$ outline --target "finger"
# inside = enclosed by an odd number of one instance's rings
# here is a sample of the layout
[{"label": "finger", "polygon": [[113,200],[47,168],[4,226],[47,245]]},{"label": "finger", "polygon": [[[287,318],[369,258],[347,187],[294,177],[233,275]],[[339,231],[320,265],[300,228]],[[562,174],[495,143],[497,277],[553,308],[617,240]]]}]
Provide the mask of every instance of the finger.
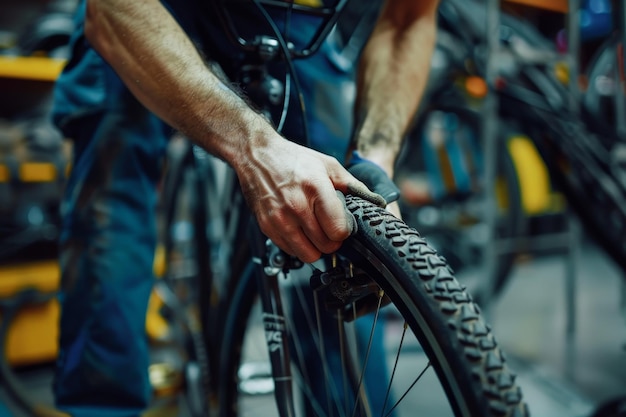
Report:
[{"label": "finger", "polygon": [[346,211],[344,202],[338,196],[333,188],[324,189],[314,201],[313,206],[313,211],[320,229],[330,241],[341,242],[350,236],[353,230],[353,219],[350,214]]},{"label": "finger", "polygon": [[321,252],[311,240],[307,236],[301,227],[303,216],[278,214],[278,212],[265,212],[256,217],[262,232],[280,248],[290,255],[295,256],[303,262],[310,263],[318,260],[321,256]]},{"label": "finger", "polygon": [[306,263],[312,263],[320,259],[322,252],[316,246],[307,236],[303,230],[299,228],[287,233],[280,233],[274,228],[273,236],[266,234],[274,243],[288,254],[296,257]]},{"label": "finger", "polygon": [[[330,253],[336,250],[341,245],[328,238],[320,226],[315,216],[312,202],[303,195],[301,201],[293,203],[290,210],[260,210],[256,212],[257,221],[263,233],[285,252],[298,258],[304,262],[310,263],[319,259],[322,252]],[[333,191],[333,198],[337,198]]]},{"label": "finger", "polygon": [[305,235],[320,252],[328,254],[337,251],[341,245],[343,239],[337,240],[333,240],[327,235],[325,230],[315,213],[315,206],[314,206],[310,216],[301,223],[303,232]]},{"label": "finger", "polygon": [[356,219],[352,213],[348,209],[346,203],[345,195],[341,192],[337,190],[336,189],[336,193],[338,197],[342,203],[344,209],[349,222],[350,230],[351,228],[351,232],[350,234],[352,235],[356,233],[358,229],[358,227]]},{"label": "finger", "polygon": [[[371,202],[380,207],[386,207],[387,210],[397,218],[402,219],[400,209],[398,203],[394,202],[387,204],[385,198],[378,194],[373,192],[361,181],[346,171],[347,176],[340,172],[331,177],[336,188],[341,191],[361,198]],[[353,233],[356,232],[357,227],[355,218],[348,212],[353,222]],[[342,194],[340,197],[344,203],[345,207],[345,198]],[[341,181],[347,181],[344,183]]]},{"label": "finger", "polygon": [[341,165],[333,164],[336,160],[329,163],[328,170],[332,183],[333,181],[334,188],[346,194],[354,195],[371,202],[380,207],[385,207],[387,203],[383,197],[371,191],[363,182],[359,180],[350,173]]}]

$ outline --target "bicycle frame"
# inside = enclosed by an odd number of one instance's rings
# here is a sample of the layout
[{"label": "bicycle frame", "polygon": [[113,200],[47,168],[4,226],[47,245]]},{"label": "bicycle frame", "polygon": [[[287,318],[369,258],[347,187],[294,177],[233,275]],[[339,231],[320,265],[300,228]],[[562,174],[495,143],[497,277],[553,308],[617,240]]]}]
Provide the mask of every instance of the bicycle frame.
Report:
[{"label": "bicycle frame", "polygon": [[267,347],[269,354],[274,382],[276,402],[280,416],[295,416],[295,410],[292,403],[293,393],[291,366],[289,351],[286,323],[278,281],[279,273],[285,273],[292,267],[300,268],[304,265],[295,258],[289,256],[265,238],[254,221],[250,228],[253,257],[253,261],[255,265],[256,279],[262,306],[262,315]]},{"label": "bicycle frame", "polygon": [[[314,7],[297,5],[292,2],[265,0],[252,1],[271,26],[274,32],[276,44],[267,36],[249,40],[242,37],[229,13],[229,6],[241,3],[234,1],[221,0],[214,2],[216,13],[229,40],[246,54],[251,65],[242,65],[245,72],[242,76],[247,86],[258,86],[252,92],[255,102],[266,115],[270,115],[269,104],[276,104],[277,97],[282,95],[284,101],[289,99],[274,79],[267,81],[270,77],[266,68],[267,63],[278,58],[284,59],[292,72],[291,58],[305,58],[315,53],[333,28],[341,12],[349,0],[339,0],[334,7]],[[277,278],[280,272],[286,273],[292,268],[298,269],[303,266],[302,262],[279,249],[263,235],[256,223],[251,220],[249,230],[252,254],[262,306],[267,347],[270,357],[275,385],[275,393],[280,416],[295,416],[293,404],[290,400],[293,396],[292,378],[287,342],[285,322]],[[321,18],[321,23],[309,43],[300,49],[296,49],[283,37],[264,9],[265,6],[281,9],[289,13],[294,12]],[[278,124],[278,131],[282,125],[282,120]],[[309,134],[305,132],[304,138]]]}]

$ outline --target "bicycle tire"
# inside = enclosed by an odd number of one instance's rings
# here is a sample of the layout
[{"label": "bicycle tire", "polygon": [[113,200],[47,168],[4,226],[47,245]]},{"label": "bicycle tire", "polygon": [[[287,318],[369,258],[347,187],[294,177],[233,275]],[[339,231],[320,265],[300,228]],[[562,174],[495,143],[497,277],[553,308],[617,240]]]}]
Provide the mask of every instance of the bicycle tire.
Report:
[{"label": "bicycle tire", "polygon": [[589,85],[582,95],[581,106],[581,114],[587,126],[599,135],[598,139],[606,146],[610,147],[617,135],[616,129],[616,118],[615,99],[619,89],[615,80],[615,70],[619,56],[618,51],[621,45],[621,40],[619,33],[615,33],[603,41],[593,56],[587,68],[586,75]]},{"label": "bicycle tire", "polygon": [[[478,307],[455,279],[445,260],[436,253],[416,231],[386,211],[356,197],[347,196],[347,206],[357,220],[358,232],[344,243],[338,254],[348,259],[361,271],[366,271],[395,307],[417,339],[445,393],[452,416],[527,416],[528,412],[515,378],[493,336],[481,315]],[[239,407],[239,371],[242,359],[242,351],[247,329],[247,322],[251,313],[256,289],[250,267],[248,273],[240,278],[240,286],[231,301],[226,320],[220,370],[220,408],[222,417],[231,417],[241,415]],[[420,394],[411,392],[410,413],[416,415],[413,402]],[[384,404],[381,415],[390,410]],[[389,375],[397,375],[396,368]]]},{"label": "bicycle tire", "polygon": [[211,387],[215,379],[213,369],[217,369],[216,361],[218,356],[211,343],[213,337],[207,324],[211,318],[211,264],[209,254],[209,243],[206,233],[207,215],[206,196],[208,179],[201,164],[196,156],[193,145],[184,138],[172,138],[176,151],[170,149],[160,199],[161,225],[161,242],[164,251],[165,261],[163,277],[156,282],[156,291],[164,300],[167,312],[165,314],[174,335],[174,344],[178,343],[184,352],[186,362],[182,370],[184,381],[183,386],[189,411],[194,416],[208,416],[212,395]]},{"label": "bicycle tire", "polygon": [[[403,217],[409,225],[418,229],[447,260],[450,265],[457,273],[460,280],[465,269],[482,265],[484,244],[475,241],[477,233],[474,226],[485,221],[481,204],[480,212],[476,214],[476,199],[484,198],[481,194],[488,192],[495,193],[499,204],[494,232],[498,238],[512,240],[527,235],[528,220],[523,207],[521,186],[513,158],[506,143],[512,136],[513,130],[505,125],[497,141],[496,186],[502,186],[490,191],[484,190],[483,170],[481,166],[474,167],[471,173],[473,182],[478,184],[472,192],[462,197],[457,197],[452,190],[452,196],[443,196],[431,205],[417,207],[402,200]],[[416,148],[425,140],[425,127],[432,113],[441,112],[454,115],[458,120],[459,125],[466,127],[478,137],[480,130],[480,115],[474,110],[468,107],[447,104],[444,102],[436,105],[423,112],[412,134],[413,143],[408,144],[409,149],[405,151],[398,170],[406,175],[423,165],[423,161],[411,161],[411,155],[422,155]],[[518,256],[517,250],[512,250],[499,254],[496,258],[492,277],[484,277],[494,283],[493,295],[497,296],[507,285],[515,262]],[[420,210],[434,210],[445,214],[438,216],[444,219],[433,225],[427,225],[420,221]],[[467,159],[483,157],[482,144],[473,150],[481,155],[467,155]],[[456,212],[456,217],[450,220],[446,212]],[[482,294],[478,291],[472,295],[483,299]],[[471,164],[482,164],[479,160]]]}]

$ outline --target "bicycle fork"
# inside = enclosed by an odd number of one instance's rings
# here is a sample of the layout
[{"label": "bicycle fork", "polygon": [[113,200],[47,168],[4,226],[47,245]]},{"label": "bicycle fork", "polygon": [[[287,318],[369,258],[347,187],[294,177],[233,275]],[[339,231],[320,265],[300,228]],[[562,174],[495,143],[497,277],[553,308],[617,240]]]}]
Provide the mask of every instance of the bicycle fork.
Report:
[{"label": "bicycle fork", "polygon": [[[283,300],[280,289],[279,278],[290,271],[301,269],[304,265],[300,260],[285,253],[269,240],[264,245],[265,254],[263,258],[253,258],[257,271],[258,289],[262,307],[262,319],[267,347],[271,364],[278,415],[282,417],[295,417],[294,390],[294,379],[291,366],[290,345],[290,326],[298,325],[292,322],[288,323],[284,313]],[[311,289],[322,299],[325,306],[337,312],[342,321],[350,322],[359,317],[380,308],[383,300],[379,287],[360,272],[333,263],[333,267],[326,272],[314,271],[310,279]],[[368,398],[362,390],[361,381],[349,381],[356,384],[359,398],[352,408],[347,402],[344,414],[339,411],[339,415],[350,415],[349,410],[358,410],[357,404],[363,407],[364,415],[370,415]],[[338,391],[333,393],[326,391],[327,398],[337,400]],[[342,348],[341,360],[349,362],[345,356],[345,352]],[[320,355],[324,357],[324,347],[320,345]],[[348,375],[343,374],[344,384],[349,380]],[[344,391],[345,399],[350,397]],[[318,298],[315,302],[317,310]],[[331,369],[325,369],[329,374]],[[334,387],[335,391],[341,387]],[[329,410],[333,405],[329,404]]]},{"label": "bicycle fork", "polygon": [[[270,240],[263,244],[266,255],[262,258],[254,258],[257,270],[257,275],[259,294],[262,306],[262,320],[264,328],[266,342],[270,359],[274,384],[274,390],[279,416],[284,417],[295,417],[295,410],[293,400],[293,376],[291,371],[286,320],[284,315],[278,280],[280,272],[288,269],[289,265],[295,261],[275,246]],[[302,267],[301,261],[298,265],[292,267]]]}]

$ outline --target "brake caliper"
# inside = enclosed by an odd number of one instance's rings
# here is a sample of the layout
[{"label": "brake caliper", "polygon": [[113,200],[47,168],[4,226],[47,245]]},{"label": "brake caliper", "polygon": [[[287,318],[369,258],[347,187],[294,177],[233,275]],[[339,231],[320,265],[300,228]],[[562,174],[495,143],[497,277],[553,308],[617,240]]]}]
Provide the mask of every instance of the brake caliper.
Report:
[{"label": "brake caliper", "polygon": [[326,271],[316,270],[312,275],[310,279],[311,288],[318,293],[326,309],[330,311],[342,310],[345,314],[344,315],[348,321],[367,313],[373,311],[381,304],[379,300],[382,295],[382,291],[378,285],[364,272],[355,269],[350,265],[348,266],[336,266]]}]

